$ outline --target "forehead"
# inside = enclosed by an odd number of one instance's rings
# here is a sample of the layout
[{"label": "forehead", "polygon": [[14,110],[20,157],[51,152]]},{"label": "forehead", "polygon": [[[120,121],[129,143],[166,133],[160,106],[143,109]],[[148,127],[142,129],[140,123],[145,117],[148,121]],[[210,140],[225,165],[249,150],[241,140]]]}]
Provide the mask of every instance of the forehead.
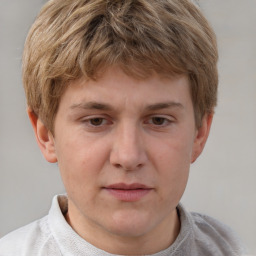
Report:
[{"label": "forehead", "polygon": [[157,104],[163,102],[167,102],[174,101],[172,102],[186,101],[191,100],[190,94],[189,81],[187,76],[183,75],[170,76],[153,73],[146,78],[142,79],[132,77],[128,75],[119,68],[117,67],[110,67],[95,80],[87,80],[84,78],[70,82],[62,97],[61,102],[65,101],[68,104],[73,108],[86,102],[108,102],[109,105],[116,103],[129,105],[130,107],[134,104]]}]

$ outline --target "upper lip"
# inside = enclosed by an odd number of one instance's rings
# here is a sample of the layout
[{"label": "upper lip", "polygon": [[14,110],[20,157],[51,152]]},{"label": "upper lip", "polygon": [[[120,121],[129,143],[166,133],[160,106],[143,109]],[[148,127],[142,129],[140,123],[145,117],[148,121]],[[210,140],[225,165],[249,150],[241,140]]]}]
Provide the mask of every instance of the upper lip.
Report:
[{"label": "upper lip", "polygon": [[110,189],[115,189],[126,190],[143,189],[151,189],[151,187],[149,187],[146,185],[138,183],[127,184],[125,183],[115,183],[117,184],[112,184],[105,187],[105,188]]}]

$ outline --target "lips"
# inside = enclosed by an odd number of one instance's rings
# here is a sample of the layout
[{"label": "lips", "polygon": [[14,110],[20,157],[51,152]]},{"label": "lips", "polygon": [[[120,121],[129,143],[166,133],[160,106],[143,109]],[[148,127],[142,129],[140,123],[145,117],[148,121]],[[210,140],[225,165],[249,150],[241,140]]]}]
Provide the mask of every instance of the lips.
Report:
[{"label": "lips", "polygon": [[128,190],[143,189],[150,189],[150,188],[143,184],[137,183],[129,184],[121,183],[117,183],[119,184],[114,184],[107,186],[107,188],[112,189]]},{"label": "lips", "polygon": [[126,202],[131,202],[138,201],[145,197],[148,193],[150,193],[153,189],[143,184],[137,183],[130,184],[120,183],[116,183],[118,184],[113,184],[103,188],[112,196],[118,200]]}]

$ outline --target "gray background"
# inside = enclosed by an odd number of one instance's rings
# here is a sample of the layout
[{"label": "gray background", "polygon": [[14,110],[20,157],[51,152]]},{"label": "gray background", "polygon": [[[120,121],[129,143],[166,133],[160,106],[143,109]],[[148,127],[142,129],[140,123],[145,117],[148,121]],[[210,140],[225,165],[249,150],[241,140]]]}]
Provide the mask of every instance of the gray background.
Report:
[{"label": "gray background", "polygon": [[[219,66],[220,78],[219,101],[210,137],[204,153],[192,167],[188,186],[182,201],[190,210],[202,212],[210,215],[233,227],[249,248],[251,253],[256,253],[256,109],[256,0],[200,0],[200,5],[203,11],[210,21],[217,34],[219,44],[220,56]],[[53,194],[65,192],[58,171],[57,165],[48,164],[43,158],[36,144],[25,110],[26,105],[21,80],[21,55],[26,34],[39,9],[45,1],[41,0],[0,0],[0,237],[12,230],[47,214]]]}]

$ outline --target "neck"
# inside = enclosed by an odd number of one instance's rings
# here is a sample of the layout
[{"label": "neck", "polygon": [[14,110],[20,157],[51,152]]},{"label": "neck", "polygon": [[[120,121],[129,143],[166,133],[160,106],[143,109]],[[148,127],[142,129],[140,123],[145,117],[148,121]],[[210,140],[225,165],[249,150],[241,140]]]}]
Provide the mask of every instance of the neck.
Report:
[{"label": "neck", "polygon": [[[113,254],[128,255],[148,255],[156,253],[166,249],[173,244],[177,237],[180,231],[180,222],[178,214],[176,209],[168,216],[152,231],[142,235],[134,237],[128,236],[120,236],[106,231],[100,227],[95,223],[90,223],[90,225],[80,225],[81,222],[76,220],[75,224],[70,217],[70,212],[67,212],[66,219],[69,224],[81,237],[94,246],[100,249]],[[93,233],[93,236],[89,235]]]}]

